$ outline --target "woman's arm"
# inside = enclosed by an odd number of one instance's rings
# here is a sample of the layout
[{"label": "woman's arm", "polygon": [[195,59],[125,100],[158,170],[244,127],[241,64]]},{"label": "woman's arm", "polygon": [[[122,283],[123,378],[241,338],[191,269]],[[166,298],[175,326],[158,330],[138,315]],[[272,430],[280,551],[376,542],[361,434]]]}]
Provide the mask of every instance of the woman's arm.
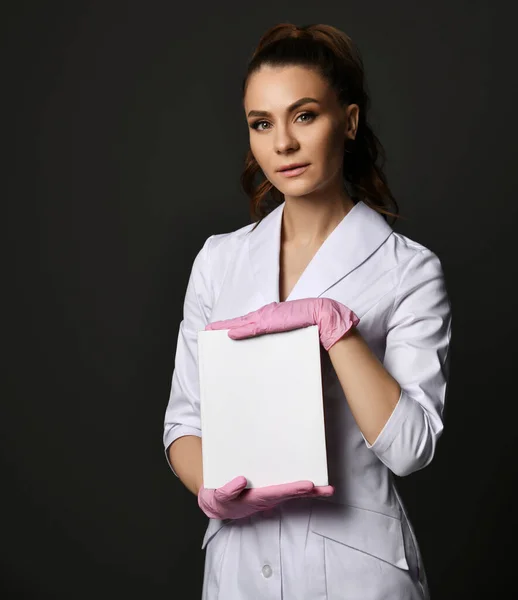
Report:
[{"label": "woman's arm", "polygon": [[401,389],[397,381],[389,374],[369,347],[357,329],[352,329],[329,349],[329,356],[348,402],[352,413],[367,442],[373,444],[385,425],[393,411],[400,397]]},{"label": "woman's arm", "polygon": [[330,357],[352,412],[369,448],[398,476],[407,475],[428,465],[434,456],[436,444],[443,430],[443,415],[449,371],[449,351],[451,335],[451,309],[440,260],[431,250],[423,249],[404,265],[391,313],[388,317],[385,354],[381,365],[358,331],[351,331],[329,349]]},{"label": "woman's arm", "polygon": [[201,438],[194,435],[188,435],[177,439],[168,447],[168,455],[170,463],[175,472],[182,482],[193,494],[198,495],[198,492],[203,482],[202,465],[202,455]]},{"label": "woman's arm", "polygon": [[194,260],[185,295],[182,320],[179,327],[174,367],[170,391],[170,395],[164,418],[163,442],[166,459],[171,469],[192,493],[197,493],[202,481],[200,398],[199,389],[197,351],[197,335],[207,324],[211,309],[211,292],[209,260],[208,256],[211,236],[206,241]]}]

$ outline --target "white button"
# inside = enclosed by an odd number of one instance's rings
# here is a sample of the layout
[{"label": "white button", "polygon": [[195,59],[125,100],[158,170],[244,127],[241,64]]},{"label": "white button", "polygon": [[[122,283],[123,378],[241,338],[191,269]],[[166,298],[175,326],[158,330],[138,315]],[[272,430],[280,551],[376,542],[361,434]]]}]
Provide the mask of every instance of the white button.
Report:
[{"label": "white button", "polygon": [[272,573],[272,569],[270,565],[266,564],[265,564],[262,569],[262,575],[266,578],[267,578],[271,577]]}]

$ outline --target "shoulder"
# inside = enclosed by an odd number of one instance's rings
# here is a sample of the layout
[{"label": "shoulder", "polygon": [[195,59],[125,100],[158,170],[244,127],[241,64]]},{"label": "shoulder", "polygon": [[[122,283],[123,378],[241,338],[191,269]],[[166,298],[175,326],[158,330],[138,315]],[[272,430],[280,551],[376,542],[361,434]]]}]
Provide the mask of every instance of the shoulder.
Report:
[{"label": "shoulder", "polygon": [[230,232],[212,234],[206,238],[196,257],[196,261],[202,263],[206,266],[211,267],[217,266],[222,260],[224,261],[226,257],[231,255],[242,246],[247,233],[253,228],[254,223],[251,223]]},{"label": "shoulder", "polygon": [[206,243],[208,247],[207,252],[211,267],[216,269],[221,268],[225,268],[225,266],[235,253],[241,250],[247,235],[253,227],[255,223],[251,223],[232,231],[224,233],[217,233],[212,235],[207,239]]},{"label": "shoulder", "polygon": [[430,248],[421,243],[402,234],[394,231],[390,237],[390,242],[387,250],[393,255],[397,269],[401,275],[410,271],[415,271],[430,263],[432,269],[437,269],[442,271],[442,265],[440,259],[436,253]]},{"label": "shoulder", "polygon": [[395,302],[406,297],[420,298],[423,293],[438,294],[442,296],[447,295],[445,278],[441,261],[437,254],[429,247],[403,234],[393,231],[384,243],[373,256],[373,266],[368,278],[381,290],[390,291],[390,295]]},{"label": "shoulder", "polygon": [[422,253],[431,252],[433,251],[423,244],[403,234],[393,231],[392,236],[392,242],[398,253],[401,260],[404,261]]},{"label": "shoulder", "polygon": [[193,268],[194,277],[202,281],[206,288],[211,288],[213,291],[217,289],[224,278],[225,274],[231,263],[233,258],[241,252],[247,235],[253,227],[255,223],[251,223],[232,231],[223,233],[215,233],[206,238],[194,261]]},{"label": "shoulder", "polygon": [[429,310],[430,314],[436,315],[442,312],[449,313],[451,309],[445,277],[441,261],[437,254],[430,248],[404,235],[394,232],[392,241],[394,253],[397,258],[396,276],[394,280],[394,302],[393,311],[399,304],[402,309],[416,313]]},{"label": "shoulder", "polygon": [[247,234],[252,230],[254,223],[251,223],[230,232],[213,234],[207,240],[209,246],[208,251],[213,258],[223,258],[227,254],[231,254],[242,246]]}]

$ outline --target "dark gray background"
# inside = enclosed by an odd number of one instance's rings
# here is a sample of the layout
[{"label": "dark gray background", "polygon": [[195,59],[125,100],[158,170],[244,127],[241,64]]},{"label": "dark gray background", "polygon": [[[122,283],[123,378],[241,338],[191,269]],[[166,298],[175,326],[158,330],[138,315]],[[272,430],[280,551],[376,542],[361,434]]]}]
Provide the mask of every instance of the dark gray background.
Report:
[{"label": "dark gray background", "polygon": [[2,135],[7,156],[2,183],[5,259],[3,297],[8,300],[2,337],[7,356],[1,405],[1,597],[35,599],[200,598],[203,560],[201,541],[206,521],[194,498],[169,471],[162,450],[162,428],[186,283],[194,257],[209,234],[230,231],[249,223],[248,202],[238,185],[248,137],[239,88],[246,62],[263,31],[279,21],[331,23],[351,35],[362,51],[373,101],[372,122],[388,153],[388,177],[406,220],[395,229],[437,251],[444,265],[454,312],[451,385],[448,398],[446,429],[432,466],[399,482],[419,537],[435,600],[496,597],[514,583],[516,515],[512,488],[516,481],[516,395],[513,387],[517,304],[515,256],[516,205],[515,176],[516,103],[514,18],[503,11],[504,2],[294,2],[226,3],[74,2],[13,2],[3,8]]}]

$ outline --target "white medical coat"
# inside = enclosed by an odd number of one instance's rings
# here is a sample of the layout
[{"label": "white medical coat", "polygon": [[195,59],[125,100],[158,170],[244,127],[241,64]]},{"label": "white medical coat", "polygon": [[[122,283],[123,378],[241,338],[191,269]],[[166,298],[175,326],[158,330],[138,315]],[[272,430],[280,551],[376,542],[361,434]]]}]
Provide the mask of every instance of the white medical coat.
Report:
[{"label": "white medical coat", "polygon": [[[361,319],[358,330],[401,388],[400,398],[386,425],[371,446],[357,426],[327,353],[322,349],[323,383],[329,480],[336,489],[335,495],[327,499],[294,499],[274,509],[237,520],[210,519],[202,545],[206,549],[203,600],[325,600],[399,600],[428,598],[428,587],[417,542],[391,475],[405,476],[431,463],[442,427],[449,366],[448,352],[451,333],[451,310],[440,260],[430,249],[394,231],[381,215],[360,200],[324,241],[286,300],[320,296],[335,299],[353,310]],[[253,223],[229,233],[211,235],[196,256],[187,287],[183,319],[180,325],[169,401],[166,409],[163,440],[169,467],[167,449],[174,440],[185,435],[201,436],[196,334],[210,322],[240,316],[279,299],[279,278],[281,227],[284,203],[266,216],[253,232]]]}]

